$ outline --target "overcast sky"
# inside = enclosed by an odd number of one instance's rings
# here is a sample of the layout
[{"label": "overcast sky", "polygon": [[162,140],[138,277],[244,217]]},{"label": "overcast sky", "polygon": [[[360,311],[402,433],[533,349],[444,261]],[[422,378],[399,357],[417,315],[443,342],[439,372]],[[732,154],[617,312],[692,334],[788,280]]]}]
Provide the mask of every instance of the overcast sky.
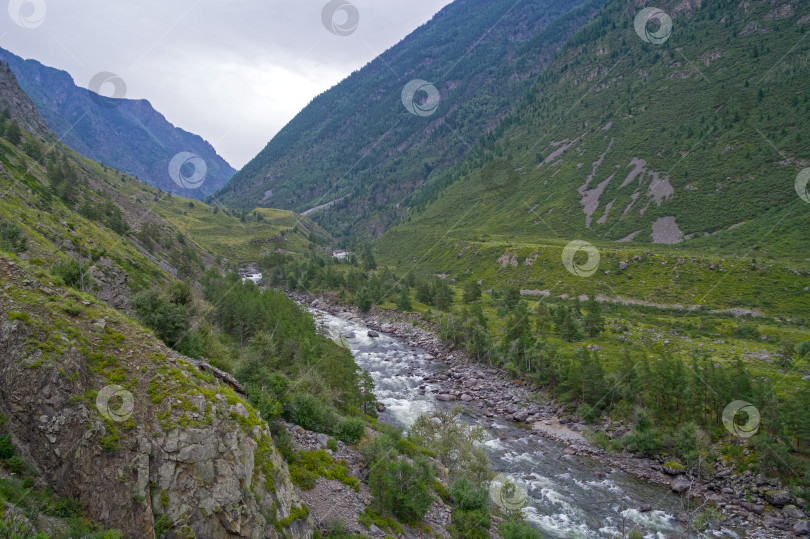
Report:
[{"label": "overcast sky", "polygon": [[[327,0],[8,0],[8,18],[0,11],[0,45],[14,53],[69,72],[79,86],[87,87],[93,76],[102,71],[113,72],[126,82],[128,98],[146,98],[172,123],[207,139],[237,170],[255,156],[278,131],[313,98],[389,48],[429,19],[452,0],[333,0],[327,6]],[[346,8],[336,10],[330,32],[323,22],[324,7],[337,8],[352,1]],[[353,30],[354,15],[359,15],[359,22]],[[112,85],[101,90],[112,95]]]}]

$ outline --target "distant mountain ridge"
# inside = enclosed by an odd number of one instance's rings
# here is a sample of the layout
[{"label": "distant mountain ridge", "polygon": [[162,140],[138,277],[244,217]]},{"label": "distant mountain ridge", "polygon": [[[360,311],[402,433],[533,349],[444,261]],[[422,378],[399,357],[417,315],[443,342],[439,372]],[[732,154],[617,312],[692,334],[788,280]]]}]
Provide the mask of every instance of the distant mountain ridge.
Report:
[{"label": "distant mountain ridge", "polygon": [[[25,92],[29,95],[47,124],[65,144],[86,157],[127,173],[154,187],[186,197],[201,199],[225,185],[236,172],[207,141],[172,124],[146,100],[105,100],[89,90],[76,85],[71,76],[66,72],[45,66],[36,60],[25,60],[1,48],[0,60],[8,64]],[[180,152],[197,155],[205,162],[206,176],[197,189],[182,188],[182,182],[175,182],[169,172],[169,163]],[[188,177],[188,173],[184,168],[183,174]]]},{"label": "distant mountain ridge", "polygon": [[[457,164],[510,112],[572,33],[592,18],[604,0],[542,0],[515,3],[511,0],[457,0],[438,13],[434,18],[360,70],[315,99],[273,138],[259,155],[247,165],[212,200],[239,208],[276,207],[302,212],[321,207],[310,216],[333,233],[345,236],[379,235],[406,213],[399,206],[402,200],[426,182]],[[425,110],[408,110],[409,100]]]}]

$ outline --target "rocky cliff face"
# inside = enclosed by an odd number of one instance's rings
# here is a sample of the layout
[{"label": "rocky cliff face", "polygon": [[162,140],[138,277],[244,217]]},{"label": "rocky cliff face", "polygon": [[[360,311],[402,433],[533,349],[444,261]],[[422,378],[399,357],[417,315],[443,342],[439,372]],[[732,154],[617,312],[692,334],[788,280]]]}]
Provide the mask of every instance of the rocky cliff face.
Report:
[{"label": "rocky cliff face", "polygon": [[0,409],[19,455],[37,469],[38,481],[51,485],[58,495],[77,499],[93,519],[121,530],[126,537],[287,537],[310,538],[312,520],[290,481],[287,467],[274,445],[266,424],[233,388],[174,353],[135,325],[129,318],[87,295],[54,287],[44,274],[40,275],[0,257]]},{"label": "rocky cliff face", "polygon": [[27,94],[21,90],[15,76],[7,64],[0,62],[0,109],[8,109],[12,119],[20,124],[22,128],[43,138],[53,136],[49,128],[37,111],[35,106]]}]

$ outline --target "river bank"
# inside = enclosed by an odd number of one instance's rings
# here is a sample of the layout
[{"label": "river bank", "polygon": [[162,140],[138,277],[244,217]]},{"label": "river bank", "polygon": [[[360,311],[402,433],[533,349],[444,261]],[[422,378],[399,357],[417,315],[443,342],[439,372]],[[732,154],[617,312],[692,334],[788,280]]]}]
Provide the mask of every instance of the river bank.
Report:
[{"label": "river bank", "polygon": [[[751,474],[739,474],[719,463],[710,477],[693,478],[665,468],[663,461],[638,457],[627,452],[621,454],[605,452],[592,444],[581,434],[586,427],[578,418],[545,397],[539,388],[518,383],[497,368],[478,364],[461,352],[447,347],[434,333],[435,329],[418,315],[372,308],[371,312],[363,314],[356,307],[337,303],[331,295],[311,296],[292,294],[295,299],[344,319],[362,323],[372,334],[381,332],[400,338],[411,346],[423,349],[446,366],[445,370],[425,375],[423,389],[435,393],[437,400],[450,403],[455,402],[480,409],[486,418],[499,417],[523,426],[532,435],[555,440],[566,444],[565,454],[587,457],[616,468],[646,481],[667,486],[684,499],[684,511],[676,516],[687,527],[708,507],[717,507],[718,517],[716,522],[708,522],[709,528],[728,527],[743,531],[741,536],[769,538],[795,537],[810,533],[805,513],[796,507],[796,501],[778,481]],[[608,422],[590,427],[604,430],[611,434],[621,433],[623,427]],[[637,509],[642,512],[652,508],[642,506]]]}]

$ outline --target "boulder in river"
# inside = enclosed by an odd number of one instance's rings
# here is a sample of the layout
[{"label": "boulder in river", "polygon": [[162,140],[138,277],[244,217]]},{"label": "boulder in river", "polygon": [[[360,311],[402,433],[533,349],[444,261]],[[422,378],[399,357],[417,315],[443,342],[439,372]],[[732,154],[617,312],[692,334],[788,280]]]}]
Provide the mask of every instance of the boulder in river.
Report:
[{"label": "boulder in river", "polygon": [[353,332],[349,331],[344,333],[343,334],[342,336],[347,339],[352,339],[356,338],[356,334]]},{"label": "boulder in river", "polygon": [[528,411],[524,410],[516,413],[512,416],[514,421],[519,422],[526,422],[527,419],[529,415]]},{"label": "boulder in river", "polygon": [[382,411],[383,413],[386,409],[386,407],[382,402],[378,402],[376,406],[377,411],[381,413]]},{"label": "boulder in river", "polygon": [[373,330],[369,330],[367,334],[369,338],[370,337],[373,338],[377,338],[379,337],[379,333]]},{"label": "boulder in river", "polygon": [[447,394],[441,394],[436,397],[438,401],[448,402],[451,401],[456,400],[454,399],[456,398],[451,395]]}]

